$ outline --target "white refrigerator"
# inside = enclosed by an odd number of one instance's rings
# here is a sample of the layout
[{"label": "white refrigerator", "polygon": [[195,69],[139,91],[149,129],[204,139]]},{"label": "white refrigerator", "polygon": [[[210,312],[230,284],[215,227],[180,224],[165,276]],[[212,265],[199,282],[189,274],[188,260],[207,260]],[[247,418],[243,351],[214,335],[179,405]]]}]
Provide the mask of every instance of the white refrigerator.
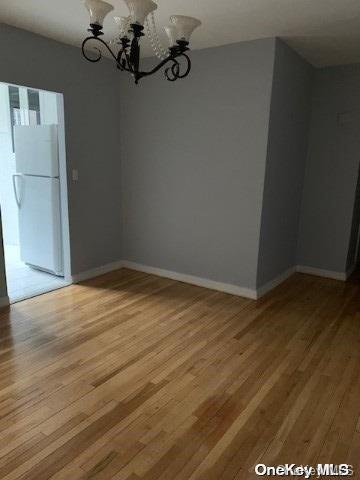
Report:
[{"label": "white refrigerator", "polygon": [[14,136],[16,173],[13,177],[14,192],[19,211],[19,239],[21,261],[33,267],[59,276],[63,276],[62,236],[61,231],[60,187],[59,172],[58,145],[57,125],[21,126],[17,124],[14,128]]}]

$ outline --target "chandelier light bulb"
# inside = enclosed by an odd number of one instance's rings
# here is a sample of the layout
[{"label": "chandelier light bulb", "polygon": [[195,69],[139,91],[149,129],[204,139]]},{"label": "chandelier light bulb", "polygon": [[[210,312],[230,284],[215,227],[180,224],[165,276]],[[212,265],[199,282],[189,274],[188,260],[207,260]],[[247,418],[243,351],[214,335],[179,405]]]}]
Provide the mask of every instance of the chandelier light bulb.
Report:
[{"label": "chandelier light bulb", "polygon": [[170,18],[170,22],[176,27],[177,31],[177,40],[189,42],[191,35],[195,29],[201,25],[201,21],[195,18],[187,16],[177,15],[172,15]]},{"label": "chandelier light bulb", "polygon": [[139,24],[143,26],[146,18],[151,12],[157,9],[157,4],[151,0],[124,0],[127,5],[128,6],[131,18],[131,23]]},{"label": "chandelier light bulb", "polygon": [[176,45],[178,37],[178,32],[176,27],[174,26],[176,25],[169,25],[165,27],[164,28],[164,29],[169,41],[169,46],[172,47]]},{"label": "chandelier light bulb", "polygon": [[104,1],[100,0],[86,0],[84,3],[90,15],[90,24],[95,25],[103,26],[104,20],[107,14],[115,8],[112,5]]}]

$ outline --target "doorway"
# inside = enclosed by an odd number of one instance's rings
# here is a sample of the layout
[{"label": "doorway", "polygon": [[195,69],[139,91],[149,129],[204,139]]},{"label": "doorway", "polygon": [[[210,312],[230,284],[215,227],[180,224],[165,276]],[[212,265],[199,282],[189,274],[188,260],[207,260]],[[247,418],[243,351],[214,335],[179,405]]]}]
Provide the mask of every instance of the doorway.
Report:
[{"label": "doorway", "polygon": [[70,284],[70,260],[67,194],[63,98],[61,94],[20,86],[0,83],[0,200],[6,279],[8,296],[11,303],[38,295]]}]

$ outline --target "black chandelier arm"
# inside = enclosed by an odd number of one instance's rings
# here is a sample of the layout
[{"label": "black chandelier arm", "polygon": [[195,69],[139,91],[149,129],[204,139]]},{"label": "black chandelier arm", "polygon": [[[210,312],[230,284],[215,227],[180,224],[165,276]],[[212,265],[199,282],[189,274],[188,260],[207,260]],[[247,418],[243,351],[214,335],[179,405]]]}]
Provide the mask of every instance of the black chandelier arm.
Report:
[{"label": "black chandelier arm", "polygon": [[183,74],[179,74],[178,77],[181,78],[185,78],[190,72],[192,66],[190,58],[184,53],[182,53],[181,56],[185,58],[187,62],[187,66],[185,72]]},{"label": "black chandelier arm", "polygon": [[172,82],[176,81],[179,77],[178,77],[180,69],[180,65],[178,61],[174,59],[174,60],[173,64],[169,67],[166,68],[164,72],[165,77],[168,81]]},{"label": "black chandelier arm", "polygon": [[102,57],[102,53],[100,49],[96,47],[94,48],[97,52],[97,56],[96,58],[92,58],[88,56],[86,52],[85,47],[88,42],[93,41],[93,40],[101,43],[109,52],[116,62],[118,65],[118,58],[113,52],[106,42],[97,36],[90,36],[86,38],[85,38],[82,44],[82,52],[84,57],[89,61],[94,63],[99,61]]},{"label": "black chandelier arm", "polygon": [[[118,68],[122,71],[126,71],[132,74],[135,79],[135,83],[138,83],[141,78],[154,74],[166,65],[170,64],[164,71],[166,79],[172,82],[186,77],[189,73],[191,69],[191,61],[189,57],[185,52],[183,48],[175,47],[169,50],[169,55],[165,58],[157,65],[149,71],[141,71],[139,68],[140,52],[140,48],[137,37],[134,38],[131,45],[130,52],[128,50],[128,40],[122,39],[122,47],[116,55],[105,41],[100,38],[98,34],[85,38],[82,44],[82,52],[84,57],[90,62],[95,63],[101,60],[102,56],[102,52],[100,48],[95,47],[97,57],[89,56],[86,50],[87,44],[92,41],[98,42],[105,47],[115,61]],[[185,66],[181,60],[185,60]],[[186,51],[189,49],[185,47]]]},{"label": "black chandelier arm", "polygon": [[117,63],[118,68],[122,71],[126,71],[130,73],[133,73],[132,67],[130,61],[129,62],[129,57],[126,50],[123,47],[118,53],[116,61]]},{"label": "black chandelier arm", "polygon": [[138,41],[138,37],[134,37],[134,38],[131,43],[130,50],[130,57],[129,55],[130,60],[129,64],[131,65],[135,73],[139,73],[140,59],[140,46]]},{"label": "black chandelier arm", "polygon": [[[184,53],[182,53],[178,55],[174,61],[173,65],[165,70],[165,74],[166,78],[170,81],[175,81],[175,80],[184,78],[190,73],[191,67],[191,61],[189,57]],[[176,59],[181,58],[185,58],[186,62],[186,66],[185,70],[182,74],[181,72],[181,63]]]},{"label": "black chandelier arm", "polygon": [[118,53],[116,59],[117,66],[120,70],[124,70],[123,65],[122,58],[124,51],[122,48]]},{"label": "black chandelier arm", "polygon": [[[175,55],[171,54],[164,59],[156,66],[152,70],[145,72],[138,72],[137,75],[138,79],[147,76],[154,74],[171,61],[172,63],[169,67],[165,69],[165,74],[166,78],[170,81],[174,81],[180,78],[185,78],[189,73],[191,69],[191,61],[189,57],[184,53],[179,53]],[[181,65],[177,58],[184,57],[186,61],[186,67],[185,71],[181,74]]]},{"label": "black chandelier arm", "polygon": [[127,71],[133,74],[135,73],[130,60],[130,57],[127,51],[124,51],[124,55],[127,63],[127,68],[123,68]]}]

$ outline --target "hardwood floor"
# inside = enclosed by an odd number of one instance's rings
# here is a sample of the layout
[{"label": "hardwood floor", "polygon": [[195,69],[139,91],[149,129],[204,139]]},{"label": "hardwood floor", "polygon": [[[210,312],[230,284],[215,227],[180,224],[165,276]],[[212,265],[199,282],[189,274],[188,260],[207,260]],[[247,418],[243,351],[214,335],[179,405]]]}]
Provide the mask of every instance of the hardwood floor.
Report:
[{"label": "hardwood floor", "polygon": [[255,479],[254,465],[261,462],[270,465],[289,463],[304,465],[351,463],[355,468],[355,478],[360,478],[360,284],[339,282],[298,274],[258,302],[128,270],[122,270],[79,285],[75,285],[12,306],[10,311],[0,311],[0,480],[79,480],[184,480]]}]

